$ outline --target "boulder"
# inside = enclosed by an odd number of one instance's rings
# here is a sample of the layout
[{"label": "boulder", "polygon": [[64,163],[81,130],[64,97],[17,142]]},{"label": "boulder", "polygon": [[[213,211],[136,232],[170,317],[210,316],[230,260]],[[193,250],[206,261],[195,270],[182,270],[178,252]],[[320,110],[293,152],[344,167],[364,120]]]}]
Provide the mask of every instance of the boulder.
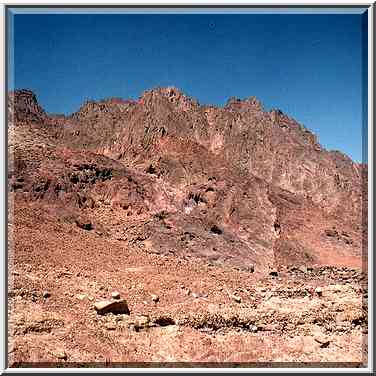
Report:
[{"label": "boulder", "polygon": [[126,300],[122,299],[124,300],[110,301],[103,301],[97,302],[93,305],[98,314],[102,314],[101,315],[109,313],[118,314],[127,314],[129,315],[130,313]]}]

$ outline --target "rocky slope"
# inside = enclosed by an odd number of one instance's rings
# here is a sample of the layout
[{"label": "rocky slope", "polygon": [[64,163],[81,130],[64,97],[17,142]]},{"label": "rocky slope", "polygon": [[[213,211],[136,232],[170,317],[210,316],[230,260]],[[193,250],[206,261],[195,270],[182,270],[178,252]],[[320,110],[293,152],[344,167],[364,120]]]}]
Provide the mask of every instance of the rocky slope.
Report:
[{"label": "rocky slope", "polygon": [[225,263],[262,273],[280,265],[307,264],[362,265],[362,250],[366,248],[366,234],[363,230],[367,204],[364,192],[367,183],[365,168],[338,151],[330,152],[322,148],[314,135],[280,110],[264,111],[260,102],[254,96],[243,100],[231,98],[224,108],[201,105],[174,87],[148,90],[137,101],[114,98],[97,102],[87,102],[76,112],[69,116],[49,115],[42,109],[32,91],[22,90],[12,93],[9,98],[10,188],[17,200],[36,200],[42,204],[54,205],[72,213],[77,222],[87,221],[87,230],[100,232],[104,236],[131,243],[138,242],[150,252],[176,255],[183,258],[198,257],[220,264]]},{"label": "rocky slope", "polygon": [[[113,99],[86,103],[71,116],[47,114],[41,107],[32,91],[22,90],[9,95],[8,151],[9,217],[8,359],[10,367],[175,367],[363,367],[367,365],[368,291],[366,267],[367,235],[367,166],[355,163],[340,152],[328,152],[322,148],[313,134],[279,110],[265,112],[257,98],[230,99],[225,107],[203,106],[174,88],[159,88],[145,92],[137,101]],[[101,315],[94,309],[108,300],[120,309],[119,296],[126,301],[129,312]]]}]

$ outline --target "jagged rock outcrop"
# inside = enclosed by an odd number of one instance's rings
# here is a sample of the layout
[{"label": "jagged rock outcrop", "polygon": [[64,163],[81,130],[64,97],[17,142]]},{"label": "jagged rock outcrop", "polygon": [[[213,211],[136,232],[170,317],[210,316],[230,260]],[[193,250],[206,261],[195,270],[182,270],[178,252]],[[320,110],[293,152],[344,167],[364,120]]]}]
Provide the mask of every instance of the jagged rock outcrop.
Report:
[{"label": "jagged rock outcrop", "polygon": [[38,103],[35,95],[32,91],[24,89],[25,90],[18,90],[14,92],[9,94],[8,101],[8,113],[10,122],[28,121],[33,122],[38,122],[42,121],[46,119],[46,113]]},{"label": "jagged rock outcrop", "polygon": [[[74,114],[64,117],[50,116],[39,106],[33,92],[21,90],[10,95],[9,112],[15,123],[24,127],[16,131],[19,136],[14,146],[15,164],[10,170],[10,189],[25,198],[72,205],[110,226],[108,216],[115,216],[125,224],[137,222],[137,230],[121,236],[131,242],[139,242],[152,252],[174,254],[183,257],[203,257],[218,263],[227,262],[240,267],[256,265],[263,270],[274,264],[360,261],[364,238],[364,209],[366,186],[364,167],[341,153],[326,151],[318,142],[316,136],[280,110],[264,111],[261,103],[253,96],[243,100],[232,97],[223,108],[201,105],[174,87],[147,90],[137,101],[117,99],[87,102]],[[43,137],[43,147],[26,152],[22,148],[23,141]],[[334,227],[346,235],[347,242],[342,237],[328,237],[326,230]],[[113,233],[119,234],[119,229],[112,225]]]}]

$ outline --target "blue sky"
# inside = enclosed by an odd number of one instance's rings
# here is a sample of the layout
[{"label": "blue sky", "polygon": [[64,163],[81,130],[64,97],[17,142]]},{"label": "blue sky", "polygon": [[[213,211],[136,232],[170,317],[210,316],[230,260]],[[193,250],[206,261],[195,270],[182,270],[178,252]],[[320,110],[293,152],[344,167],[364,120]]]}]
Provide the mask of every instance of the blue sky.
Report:
[{"label": "blue sky", "polygon": [[35,92],[41,105],[49,112],[69,114],[77,110],[84,100],[111,97],[138,98],[143,91],[158,86],[176,86],[203,104],[224,105],[230,96],[242,97],[257,96],[267,109],[278,108],[293,117],[317,135],[321,144],[329,150],[340,150],[356,161],[362,161],[362,77],[366,72],[362,71],[362,16],[357,14],[129,14],[15,14],[11,24],[14,50],[10,54],[10,88],[29,88]]}]

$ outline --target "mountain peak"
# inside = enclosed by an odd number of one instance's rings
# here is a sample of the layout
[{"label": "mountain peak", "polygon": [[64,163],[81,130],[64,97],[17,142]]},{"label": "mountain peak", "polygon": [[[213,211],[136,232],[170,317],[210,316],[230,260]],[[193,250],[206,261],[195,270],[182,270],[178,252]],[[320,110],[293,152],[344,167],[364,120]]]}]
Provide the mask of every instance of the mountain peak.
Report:
[{"label": "mountain peak", "polygon": [[151,104],[161,100],[167,101],[178,106],[179,109],[185,111],[193,107],[199,106],[198,101],[186,95],[179,89],[173,86],[166,87],[157,87],[153,89],[145,91],[142,95],[140,99],[140,103],[145,104]]},{"label": "mountain peak", "polygon": [[225,106],[226,109],[241,110],[252,109],[250,110],[262,111],[263,109],[262,103],[254,96],[253,96],[242,99],[235,97],[231,97],[227,102]]},{"label": "mountain peak", "polygon": [[46,116],[44,109],[38,104],[37,98],[35,94],[32,90],[26,89],[20,89],[14,91],[9,94],[8,102],[8,106],[10,117],[18,121],[25,121],[25,120],[38,122],[43,120]]}]

